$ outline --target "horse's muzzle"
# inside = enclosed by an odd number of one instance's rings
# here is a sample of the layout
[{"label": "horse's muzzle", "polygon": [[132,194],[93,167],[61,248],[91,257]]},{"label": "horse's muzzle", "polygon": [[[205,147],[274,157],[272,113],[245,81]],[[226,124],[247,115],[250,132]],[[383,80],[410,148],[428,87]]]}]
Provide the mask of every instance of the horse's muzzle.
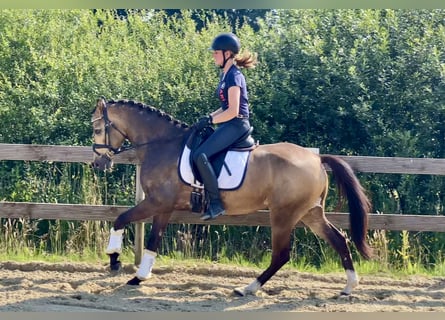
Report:
[{"label": "horse's muzzle", "polygon": [[111,158],[107,155],[104,154],[99,156],[95,155],[95,156],[92,163],[91,164],[94,169],[105,171],[111,169],[113,165],[113,162]]}]

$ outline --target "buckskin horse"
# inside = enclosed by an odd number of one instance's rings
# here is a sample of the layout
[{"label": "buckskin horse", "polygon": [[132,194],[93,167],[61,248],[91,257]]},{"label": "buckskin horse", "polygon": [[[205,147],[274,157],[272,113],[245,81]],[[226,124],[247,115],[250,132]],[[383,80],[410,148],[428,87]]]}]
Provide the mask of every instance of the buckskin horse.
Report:
[{"label": "buckskin horse", "polygon": [[[319,155],[303,147],[291,143],[281,142],[272,144],[258,145],[249,155],[244,179],[241,186],[234,190],[224,190],[220,193],[228,215],[244,215],[263,209],[269,209],[271,229],[272,255],[269,267],[248,285],[234,289],[234,293],[243,296],[257,292],[290,258],[290,236],[297,223],[301,222],[317,235],[329,243],[338,253],[346,273],[347,283],[340,295],[349,295],[358,284],[358,276],[354,269],[352,258],[345,235],[326,219],[324,210],[328,189],[328,177],[325,165],[330,167],[339,191],[340,200],[347,199],[349,211],[350,232],[353,243],[363,258],[370,259],[373,251],[366,241],[370,203],[363,188],[348,163],[335,155]],[[190,197],[193,187],[183,182],[178,173],[179,160],[184,148],[184,143],[194,130],[194,126],[189,126],[156,108],[138,102],[125,100],[107,101],[100,97],[92,114],[94,160],[92,166],[100,170],[110,169],[113,164],[113,156],[130,148],[134,149],[138,160],[141,165],[140,180],[145,196],[143,200],[117,217],[110,231],[109,243],[106,252],[110,258],[110,267],[113,271],[121,267],[119,259],[124,228],[130,223],[152,218],[151,230],[139,265],[135,275],[127,284],[136,285],[149,278],[155,261],[159,244],[173,211],[191,211]]]}]

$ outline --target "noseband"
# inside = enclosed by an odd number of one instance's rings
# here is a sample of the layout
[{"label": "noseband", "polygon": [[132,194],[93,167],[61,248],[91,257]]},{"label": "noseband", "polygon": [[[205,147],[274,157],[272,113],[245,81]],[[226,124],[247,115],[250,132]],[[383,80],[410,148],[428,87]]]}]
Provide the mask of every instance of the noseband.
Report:
[{"label": "noseband", "polygon": [[108,149],[108,152],[104,154],[110,159],[116,154],[118,154],[133,148],[133,146],[129,145],[122,145],[118,148],[114,148],[111,144],[110,139],[110,129],[112,128],[116,130],[127,140],[127,136],[118,128],[114,124],[108,117],[107,109],[105,104],[102,116],[96,118],[91,121],[93,123],[102,119],[104,120],[105,124],[104,128],[105,132],[105,144],[100,144],[94,143],[92,147],[94,152],[100,156],[105,155],[100,153],[96,149]]}]

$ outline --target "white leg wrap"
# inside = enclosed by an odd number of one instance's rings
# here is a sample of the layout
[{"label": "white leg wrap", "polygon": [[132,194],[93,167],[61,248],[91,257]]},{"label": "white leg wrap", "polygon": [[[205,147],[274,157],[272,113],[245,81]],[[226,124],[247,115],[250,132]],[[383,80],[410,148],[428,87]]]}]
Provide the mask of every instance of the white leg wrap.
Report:
[{"label": "white leg wrap", "polygon": [[343,289],[342,293],[348,295],[350,295],[351,294],[353,289],[358,285],[359,281],[358,277],[355,271],[351,270],[346,270],[347,279],[347,283],[345,288]]},{"label": "white leg wrap", "polygon": [[141,260],[141,263],[136,273],[136,277],[140,280],[145,280],[151,277],[151,271],[156,259],[157,253],[149,250],[144,250],[144,254]]},{"label": "white leg wrap", "polygon": [[241,296],[245,296],[248,294],[254,294],[261,288],[261,284],[259,283],[257,279],[255,279],[252,283],[247,286],[243,288],[243,287],[236,288],[234,291]]},{"label": "white leg wrap", "polygon": [[122,241],[124,229],[119,230],[115,231],[113,227],[110,231],[110,235],[109,242],[108,246],[106,250],[106,254],[119,253],[121,253],[122,249]]},{"label": "white leg wrap", "polygon": [[246,285],[245,292],[248,293],[255,293],[261,288],[261,284],[259,283],[257,279],[255,279],[252,283],[247,286]]}]

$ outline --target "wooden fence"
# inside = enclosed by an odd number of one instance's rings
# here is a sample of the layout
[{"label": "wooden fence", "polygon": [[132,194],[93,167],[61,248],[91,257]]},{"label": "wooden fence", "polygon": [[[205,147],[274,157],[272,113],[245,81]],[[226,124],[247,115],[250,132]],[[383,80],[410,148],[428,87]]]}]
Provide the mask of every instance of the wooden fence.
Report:
[{"label": "wooden fence", "polygon": [[[78,220],[99,220],[112,221],[121,213],[128,209],[128,206],[93,205],[82,204],[23,203],[0,201],[0,217],[7,218]],[[375,173],[418,174],[445,175],[445,159],[418,158],[347,156],[339,156],[350,164],[355,172]],[[0,160],[75,162],[76,163],[90,163],[93,158],[92,147],[71,146],[24,145],[18,144],[0,144]],[[371,214],[369,220],[369,229],[445,232],[445,216],[432,215],[394,214]],[[267,210],[239,216],[222,216],[217,219],[204,222],[199,219],[198,215],[190,212],[174,212],[170,223],[201,224],[269,226],[269,215]],[[143,249],[144,230],[143,223],[152,221],[149,219],[136,224],[136,237],[135,241],[136,263],[140,261],[141,254]],[[327,216],[330,221],[341,228],[347,229],[349,225],[348,213],[328,212]],[[115,157],[114,162],[118,164],[131,164],[137,166],[137,174],[139,174],[139,166],[134,152],[130,150]],[[143,194],[137,179],[136,194],[136,203],[143,198]]]}]

